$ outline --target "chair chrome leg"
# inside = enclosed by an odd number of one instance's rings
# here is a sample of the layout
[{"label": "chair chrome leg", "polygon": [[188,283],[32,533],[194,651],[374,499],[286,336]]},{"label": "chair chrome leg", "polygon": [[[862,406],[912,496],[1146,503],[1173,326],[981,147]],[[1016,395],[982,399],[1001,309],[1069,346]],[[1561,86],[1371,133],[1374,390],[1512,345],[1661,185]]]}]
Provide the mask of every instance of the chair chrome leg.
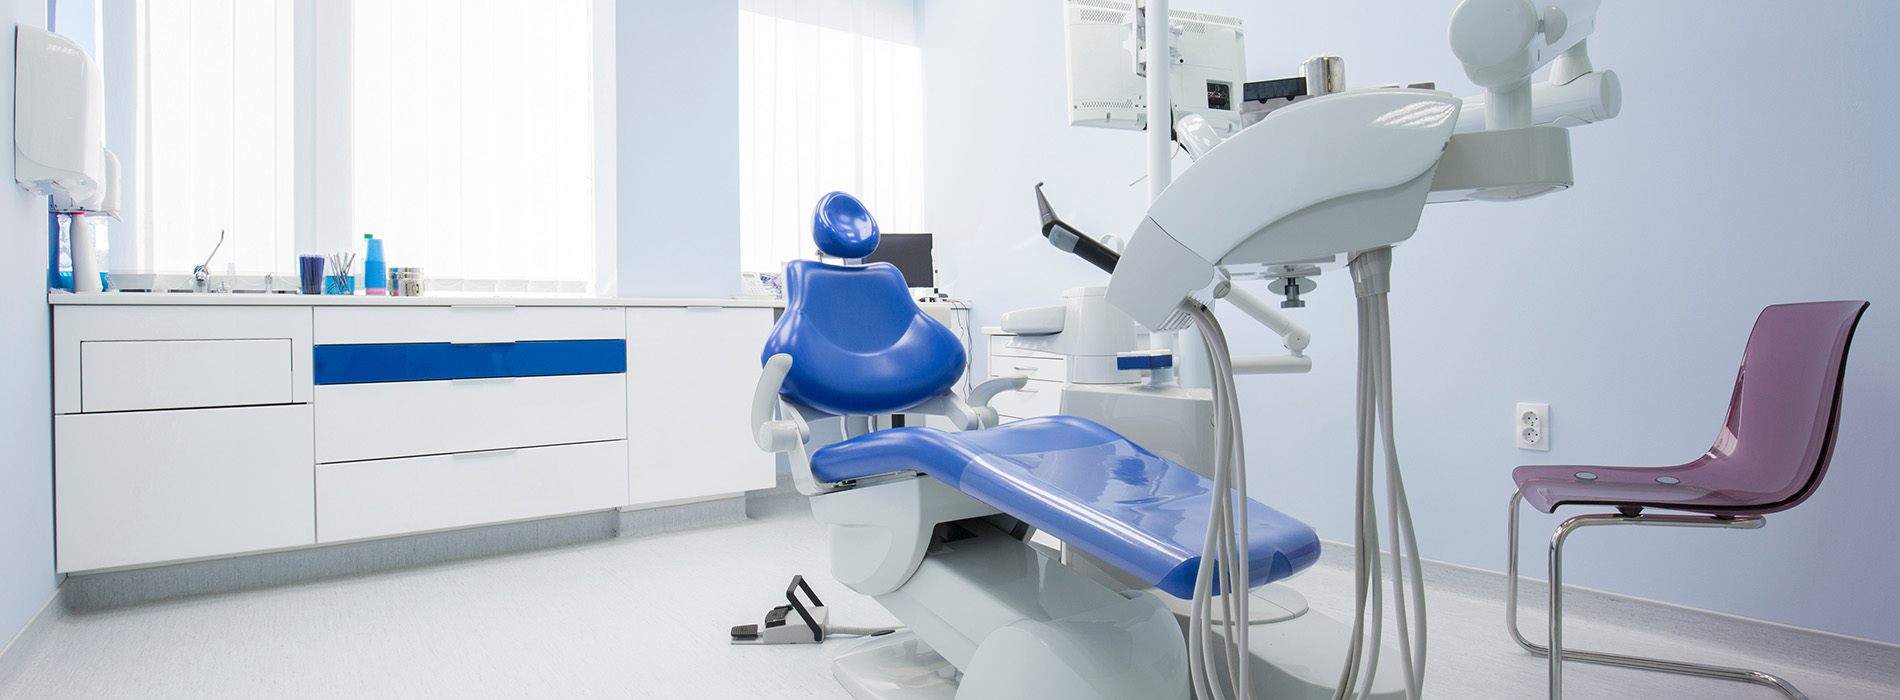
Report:
[{"label": "chair chrome leg", "polygon": [[1732,519],[1721,519],[1705,516],[1662,514],[1627,516],[1612,514],[1576,516],[1565,521],[1552,536],[1550,552],[1550,637],[1553,646],[1538,645],[1525,638],[1517,626],[1518,560],[1518,530],[1522,492],[1514,492],[1511,500],[1507,589],[1507,626],[1514,640],[1531,653],[1550,658],[1549,697],[1553,700],[1562,700],[1561,663],[1566,660],[1754,683],[1774,688],[1793,700],[1808,700],[1807,696],[1784,679],[1759,671],[1564,648],[1561,642],[1561,546],[1569,534],[1584,527],[1619,524],[1663,526],[1756,529],[1766,524],[1760,516],[1738,516]]}]

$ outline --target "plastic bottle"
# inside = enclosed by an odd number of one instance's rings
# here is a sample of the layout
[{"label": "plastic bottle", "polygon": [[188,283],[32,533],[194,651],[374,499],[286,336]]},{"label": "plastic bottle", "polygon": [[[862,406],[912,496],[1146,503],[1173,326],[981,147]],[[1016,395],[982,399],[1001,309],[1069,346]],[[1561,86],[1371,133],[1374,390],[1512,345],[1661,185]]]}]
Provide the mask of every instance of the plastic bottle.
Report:
[{"label": "plastic bottle", "polygon": [[374,238],[371,234],[364,234],[367,250],[364,261],[364,293],[368,295],[386,295],[387,275],[382,240]]}]

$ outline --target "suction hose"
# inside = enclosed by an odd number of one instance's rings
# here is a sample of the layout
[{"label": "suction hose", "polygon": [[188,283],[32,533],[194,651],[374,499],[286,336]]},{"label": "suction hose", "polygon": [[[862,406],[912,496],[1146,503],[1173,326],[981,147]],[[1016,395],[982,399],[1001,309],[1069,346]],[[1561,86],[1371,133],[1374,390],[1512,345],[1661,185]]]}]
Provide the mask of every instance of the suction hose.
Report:
[{"label": "suction hose", "polygon": [[1349,263],[1355,285],[1359,320],[1359,371],[1357,413],[1357,462],[1355,599],[1357,606],[1348,658],[1333,697],[1338,700],[1370,697],[1381,647],[1382,619],[1380,544],[1376,490],[1376,452],[1384,448],[1387,522],[1391,545],[1392,591],[1407,700],[1418,700],[1422,691],[1426,652],[1426,611],[1422,585],[1422,565],[1397,455],[1393,423],[1393,401],[1388,294],[1390,286],[1391,249],[1384,247],[1362,252]]}]

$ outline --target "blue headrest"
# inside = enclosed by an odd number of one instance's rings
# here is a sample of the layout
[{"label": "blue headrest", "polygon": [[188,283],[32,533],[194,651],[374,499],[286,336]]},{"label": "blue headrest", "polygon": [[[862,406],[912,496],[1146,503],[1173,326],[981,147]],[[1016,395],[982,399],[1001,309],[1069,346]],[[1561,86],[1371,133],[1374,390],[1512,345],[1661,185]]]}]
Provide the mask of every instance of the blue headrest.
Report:
[{"label": "blue headrest", "polygon": [[781,394],[815,408],[837,415],[872,415],[901,412],[946,392],[962,374],[968,357],[956,335],[924,313],[910,297],[908,287],[899,270],[888,262],[846,267],[802,260],[788,263],[786,276],[787,306],[765,346],[762,360],[781,352],[795,358]]},{"label": "blue headrest", "polygon": [[847,259],[864,258],[876,249],[879,239],[878,225],[866,206],[852,195],[842,192],[831,192],[821,197],[814,211],[812,233],[814,241],[824,255]]}]

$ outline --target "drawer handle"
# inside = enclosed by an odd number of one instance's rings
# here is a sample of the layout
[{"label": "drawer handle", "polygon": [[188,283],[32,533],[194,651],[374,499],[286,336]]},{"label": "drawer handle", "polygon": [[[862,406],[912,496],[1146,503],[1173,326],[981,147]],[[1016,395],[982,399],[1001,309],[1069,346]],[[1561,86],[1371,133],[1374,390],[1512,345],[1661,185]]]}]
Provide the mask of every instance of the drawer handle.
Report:
[{"label": "drawer handle", "polygon": [[1039,368],[1035,367],[1013,366],[1013,369],[1020,372],[1033,372],[1038,371]]},{"label": "drawer handle", "polygon": [[491,450],[470,452],[452,453],[451,458],[457,460],[491,457],[513,457],[520,449],[506,449],[504,450]]},{"label": "drawer handle", "polygon": [[514,381],[518,377],[510,376],[503,376],[499,377],[480,377],[454,378],[449,380],[452,384],[468,384],[481,382],[496,383],[504,383]]}]

